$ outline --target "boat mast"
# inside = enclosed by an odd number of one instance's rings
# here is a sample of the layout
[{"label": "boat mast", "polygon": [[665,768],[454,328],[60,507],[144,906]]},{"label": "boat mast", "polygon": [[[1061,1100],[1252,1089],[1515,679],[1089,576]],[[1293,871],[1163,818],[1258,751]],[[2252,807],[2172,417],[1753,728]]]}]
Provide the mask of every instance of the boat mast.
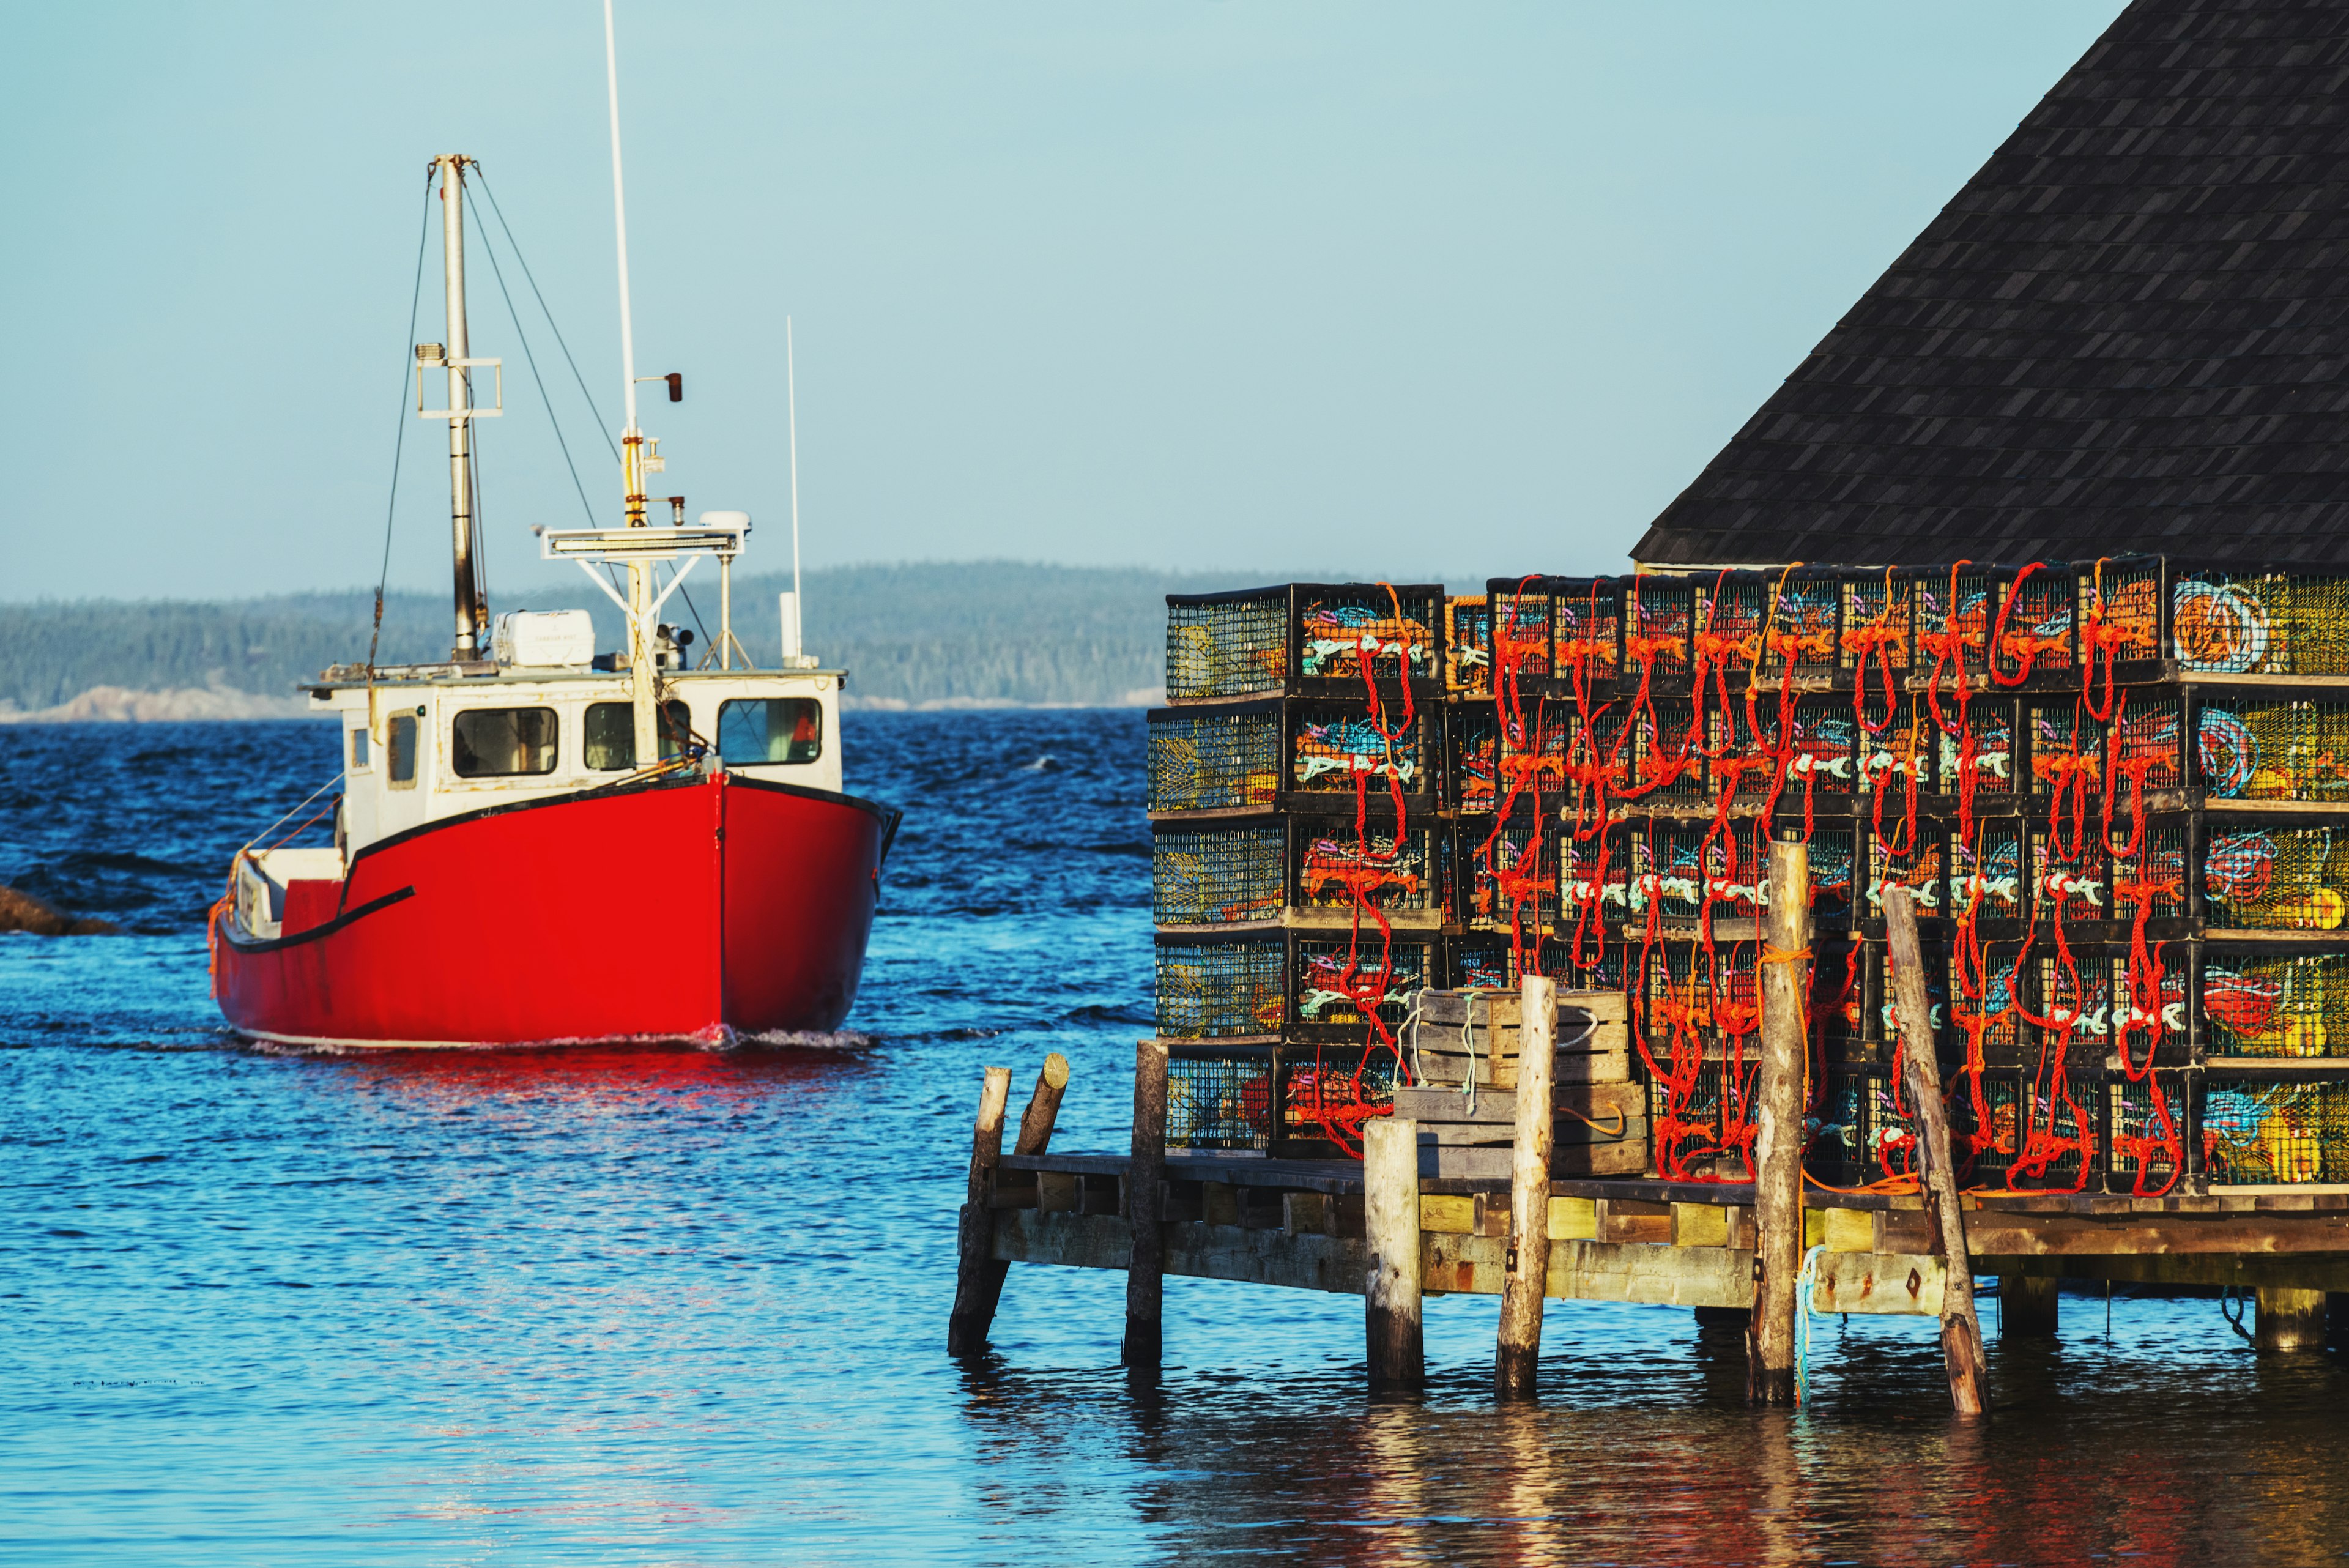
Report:
[{"label": "boat mast", "polygon": [[[626,423],[622,440],[626,523],[631,528],[647,526],[646,442],[638,425],[633,353],[633,339],[612,0],[604,0],[607,82],[615,208]],[[636,765],[640,768],[657,765],[659,758],[652,648],[645,628],[649,616],[649,564],[632,557],[627,563],[629,663],[632,678]]]},{"label": "boat mast", "polygon": [[452,517],[455,630],[451,660],[461,664],[480,658],[480,604],[473,557],[474,493],[471,442],[469,348],[464,286],[463,171],[470,159],[453,153],[434,160],[440,172],[443,215],[446,302],[446,361]]}]

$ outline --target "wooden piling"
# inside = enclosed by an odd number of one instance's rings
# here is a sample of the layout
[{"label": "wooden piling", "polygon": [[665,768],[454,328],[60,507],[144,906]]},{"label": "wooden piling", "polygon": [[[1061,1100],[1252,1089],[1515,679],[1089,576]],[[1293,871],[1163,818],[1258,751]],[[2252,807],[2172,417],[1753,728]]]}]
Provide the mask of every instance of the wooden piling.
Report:
[{"label": "wooden piling", "polygon": [[1420,1220],[1418,1127],[1413,1120],[1385,1116],[1363,1124],[1366,1229],[1370,1257],[1365,1284],[1366,1354],[1369,1379],[1371,1387],[1420,1387],[1424,1382],[1424,1350],[1422,1317],[1423,1261]]},{"label": "wooden piling", "polygon": [[1999,1322],[2002,1337],[2055,1337],[2058,1330],[2060,1282],[2054,1277],[2001,1276]]},{"label": "wooden piling", "polygon": [[[949,1324],[949,1353],[957,1355],[976,1355],[985,1347],[1009,1265],[993,1256],[994,1215],[981,1195],[976,1226],[978,1262],[975,1272],[967,1261],[958,1273],[957,1304]],[[1047,1056],[1019,1125],[1012,1152],[1022,1156],[1047,1153],[1071,1070],[1064,1056],[1054,1052]],[[1000,1116],[997,1139],[999,1147]]]},{"label": "wooden piling", "polygon": [[1799,841],[1771,841],[1760,979],[1761,1040],[1754,1157],[1755,1290],[1748,1342],[1748,1394],[1754,1403],[1793,1404],[1795,1293],[1804,1243],[1802,1148],[1807,1051],[1806,1003],[1809,982],[1810,889],[1807,846]]},{"label": "wooden piling", "polygon": [[2262,1352],[2282,1352],[2321,1348],[2326,1339],[2326,1293],[2323,1291],[2260,1287],[2255,1293],[2254,1348]]},{"label": "wooden piling", "polygon": [[1909,888],[1888,886],[1881,894],[1894,977],[1906,1092],[1912,1106],[1930,1255],[1940,1258],[1946,1265],[1940,1334],[1953,1408],[1961,1417],[1981,1417],[1987,1410],[1986,1367],[1972,1290],[1971,1260],[1967,1242],[1932,1029],[1924,966]]},{"label": "wooden piling", "polygon": [[983,1347],[993,1304],[980,1310],[992,1248],[991,1214],[987,1207],[989,1175],[1000,1160],[1002,1131],[1010,1080],[1009,1069],[988,1066],[984,1071],[982,1092],[976,1122],[966,1199],[959,1215],[957,1239],[958,1263],[956,1296],[949,1321],[948,1349],[951,1355],[969,1355]]},{"label": "wooden piling", "polygon": [[1557,1017],[1556,981],[1547,976],[1527,975],[1521,980],[1519,1052],[1516,1089],[1510,1226],[1496,1345],[1495,1390],[1500,1399],[1530,1398],[1535,1395],[1549,1257],[1548,1218],[1555,1113],[1551,1085]]},{"label": "wooden piling", "polygon": [[1143,1041],[1137,1047],[1131,1153],[1124,1201],[1130,1233],[1126,1319],[1121,1358],[1124,1366],[1154,1370],[1159,1366],[1163,1352],[1164,1180],[1169,1052],[1162,1041]]}]

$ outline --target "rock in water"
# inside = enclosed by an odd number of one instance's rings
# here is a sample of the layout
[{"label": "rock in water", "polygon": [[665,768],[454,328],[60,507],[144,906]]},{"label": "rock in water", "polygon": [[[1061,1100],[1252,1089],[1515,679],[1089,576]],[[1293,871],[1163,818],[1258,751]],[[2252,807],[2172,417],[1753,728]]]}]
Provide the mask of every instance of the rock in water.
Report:
[{"label": "rock in water", "polygon": [[98,935],[118,934],[118,927],[103,919],[78,918],[61,913],[36,898],[4,886],[0,886],[0,932],[25,931],[45,936]]}]

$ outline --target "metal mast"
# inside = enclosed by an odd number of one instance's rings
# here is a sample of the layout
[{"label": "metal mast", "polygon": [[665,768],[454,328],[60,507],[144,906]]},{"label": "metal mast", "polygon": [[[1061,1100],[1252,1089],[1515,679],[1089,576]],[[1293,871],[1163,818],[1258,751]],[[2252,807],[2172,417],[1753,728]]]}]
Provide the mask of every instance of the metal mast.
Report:
[{"label": "metal mast", "polygon": [[[647,526],[646,444],[637,419],[616,69],[612,0],[604,4],[625,402],[626,422],[622,440],[626,522],[630,528]],[[649,564],[633,557],[627,562],[628,589],[629,667],[632,674],[636,767],[652,767],[659,762],[653,651],[647,627],[649,617]]]},{"label": "metal mast", "polygon": [[470,160],[461,155],[445,155],[433,161],[440,171],[447,317],[445,351],[452,515],[455,630],[452,661],[466,662],[480,658],[479,599],[473,557],[474,493],[471,454],[469,348],[464,290],[463,171]]}]

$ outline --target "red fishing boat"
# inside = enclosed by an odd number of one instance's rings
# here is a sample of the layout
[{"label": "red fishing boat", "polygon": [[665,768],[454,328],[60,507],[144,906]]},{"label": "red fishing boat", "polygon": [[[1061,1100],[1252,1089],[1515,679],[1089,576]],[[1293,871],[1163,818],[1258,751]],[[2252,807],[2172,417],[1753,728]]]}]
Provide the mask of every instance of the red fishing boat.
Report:
[{"label": "red fishing boat", "polygon": [[[627,419],[623,439],[624,519],[616,526],[539,531],[544,557],[576,561],[623,611],[626,648],[599,655],[586,611],[502,615],[486,649],[487,607],[477,584],[472,421],[502,411],[475,402],[475,372],[499,363],[470,355],[464,298],[465,157],[440,158],[448,341],[417,348],[420,413],[450,430],[455,578],[455,642],[448,660],[428,666],[335,666],[307,689],[339,726],[343,771],[313,799],[333,845],[254,844],[239,852],[211,923],[214,996],[240,1033],[286,1044],[402,1047],[679,1039],[711,1044],[835,1030],[854,1002],[896,811],[843,793],[837,716],[843,673],[800,652],[796,591],[782,597],[783,669],[754,670],[731,629],[731,568],[751,529],[740,512],[649,517],[647,478],[662,462],[637,425],[614,74],[613,140]],[[720,632],[699,669],[688,668],[691,636],[658,621],[667,598],[704,556],[719,563]],[[421,409],[426,372],[446,372],[447,408]]]}]

